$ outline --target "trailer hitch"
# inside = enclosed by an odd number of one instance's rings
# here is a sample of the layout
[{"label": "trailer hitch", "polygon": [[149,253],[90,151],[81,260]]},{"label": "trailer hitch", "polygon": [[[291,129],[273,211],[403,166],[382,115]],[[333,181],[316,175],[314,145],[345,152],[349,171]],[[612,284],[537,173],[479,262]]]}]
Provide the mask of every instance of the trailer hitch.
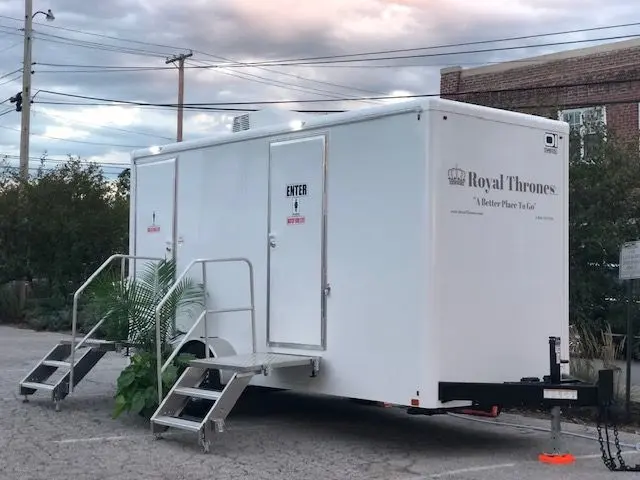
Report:
[{"label": "trailer hitch", "polygon": [[[598,371],[598,380],[594,383],[588,383],[572,378],[562,378],[561,365],[566,362],[561,359],[560,337],[549,337],[549,373],[541,379],[537,377],[524,377],[518,382],[488,383],[454,382],[439,382],[439,400],[444,403],[454,401],[471,401],[474,405],[487,406],[498,405],[503,408],[514,407],[552,407],[552,432],[553,454],[544,454],[545,457],[563,456],[558,445],[557,439],[560,434],[560,407],[584,407],[597,409],[597,431],[603,463],[611,471],[640,472],[640,463],[633,466],[627,465],[623,458],[615,415],[617,409],[614,393],[614,369],[603,369]],[[434,414],[422,409],[414,408],[407,413]],[[640,442],[635,448],[640,452]]]}]

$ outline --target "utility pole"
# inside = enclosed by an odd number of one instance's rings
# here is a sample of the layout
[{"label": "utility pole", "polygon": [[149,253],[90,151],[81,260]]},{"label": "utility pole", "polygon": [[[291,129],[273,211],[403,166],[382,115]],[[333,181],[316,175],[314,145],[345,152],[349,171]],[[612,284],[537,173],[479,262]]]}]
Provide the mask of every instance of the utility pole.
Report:
[{"label": "utility pole", "polygon": [[177,62],[177,66],[179,74],[178,97],[177,133],[177,142],[182,142],[183,136],[183,114],[184,92],[184,68],[185,60],[193,55],[192,50],[187,54],[182,54],[176,55],[166,60],[166,64],[174,64]]},{"label": "utility pole", "polygon": [[21,128],[20,151],[20,175],[22,179],[27,179],[29,170],[29,154],[30,120],[31,94],[32,52],[32,39],[33,31],[32,26],[33,18],[39,13],[45,15],[47,21],[53,21],[55,18],[50,8],[47,12],[39,11],[33,13],[33,0],[25,0],[24,37],[23,70],[22,80],[23,80],[22,94],[20,99],[22,103],[19,108],[21,112]]},{"label": "utility pole", "polygon": [[25,0],[24,44],[23,65],[22,107],[21,116],[20,162],[20,177],[27,180],[29,171],[29,146],[30,124],[31,89],[32,47],[32,34],[33,4],[33,0]]}]

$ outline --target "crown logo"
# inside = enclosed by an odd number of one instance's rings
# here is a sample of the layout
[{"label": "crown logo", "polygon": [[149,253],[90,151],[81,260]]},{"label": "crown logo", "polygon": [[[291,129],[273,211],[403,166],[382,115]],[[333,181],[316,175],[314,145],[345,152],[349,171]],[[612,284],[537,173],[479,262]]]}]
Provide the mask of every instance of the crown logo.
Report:
[{"label": "crown logo", "polygon": [[448,170],[448,177],[450,185],[455,185],[464,186],[466,174],[464,170],[461,169],[457,167],[452,168]]}]

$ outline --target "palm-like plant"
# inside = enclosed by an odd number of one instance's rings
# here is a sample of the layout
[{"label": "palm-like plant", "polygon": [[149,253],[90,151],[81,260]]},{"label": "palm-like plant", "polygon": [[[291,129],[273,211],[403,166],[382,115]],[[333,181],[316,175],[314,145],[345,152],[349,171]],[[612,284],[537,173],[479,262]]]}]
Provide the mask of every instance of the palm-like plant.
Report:
[{"label": "palm-like plant", "polygon": [[[106,340],[125,341],[138,351],[154,352],[156,342],[156,319],[155,310],[161,299],[165,297],[175,282],[176,265],[174,260],[164,260],[159,262],[149,262],[132,278],[122,280],[118,272],[102,275],[95,283],[89,292],[90,302],[106,318],[101,330]],[[161,309],[160,316],[161,343],[163,352],[167,349],[168,341],[178,332],[174,331],[174,319],[179,315],[191,315],[194,308],[202,309],[204,304],[204,287],[189,278],[184,278],[176,286]]]},{"label": "palm-like plant", "polygon": [[[106,318],[101,328],[103,337],[110,340],[125,341],[136,350],[129,364],[119,376],[115,396],[116,401],[113,416],[117,417],[124,411],[136,413],[148,417],[157,409],[156,342],[156,316],[155,311],[159,303],[169,292],[175,281],[176,266],[174,260],[165,260],[157,263],[153,262],[146,264],[134,278],[122,280],[119,272],[103,275],[93,286],[89,292],[89,299],[95,309]],[[169,334],[182,333],[174,331],[174,319],[180,315],[191,314],[192,307],[199,307],[199,314],[204,306],[205,294],[203,286],[188,278],[184,278],[174,288],[160,311],[161,355],[163,359],[169,356]],[[163,374],[163,392],[168,391],[186,366],[187,356],[182,355],[175,358],[170,366]]]}]

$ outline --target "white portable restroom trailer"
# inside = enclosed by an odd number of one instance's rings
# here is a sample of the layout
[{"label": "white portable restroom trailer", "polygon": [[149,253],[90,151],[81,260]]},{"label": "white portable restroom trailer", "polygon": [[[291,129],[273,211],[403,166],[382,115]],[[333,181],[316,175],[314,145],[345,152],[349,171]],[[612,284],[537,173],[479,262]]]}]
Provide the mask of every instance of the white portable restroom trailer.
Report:
[{"label": "white portable restroom trailer", "polygon": [[[277,115],[273,125],[267,113],[234,122],[234,131],[204,140],[188,141],[136,151],[132,154],[130,256],[176,258],[177,270],[203,282],[203,263],[208,299],[204,321],[178,317],[177,328],[189,332],[176,347],[175,352],[201,350],[201,359],[194,361],[163,400],[150,422],[156,434],[171,426],[199,432],[206,450],[210,425],[219,428],[245,387],[253,385],[402,405],[414,413],[433,413],[469,407],[486,408],[496,405],[595,405],[609,387],[561,381],[561,359],[568,359],[568,329],[568,124],[539,117],[434,98],[323,116]],[[214,403],[203,419],[188,419],[182,414],[186,401],[201,397]],[[217,392],[200,388],[208,370],[221,371],[223,380]],[[253,270],[252,286],[245,262],[201,263],[200,259],[247,259]],[[252,325],[250,285],[254,293],[254,330]]]},{"label": "white portable restroom trailer", "polygon": [[[171,253],[181,271],[195,259],[242,257],[253,263],[257,352],[316,358],[321,365],[318,375],[310,376],[307,369],[285,368],[251,378],[250,384],[374,401],[428,410],[466,407],[483,400],[458,391],[466,384],[514,382],[549,370],[548,337],[568,338],[568,124],[539,117],[439,99],[428,99],[317,117],[290,114],[290,118],[201,140],[135,151],[132,170],[131,251],[133,255],[160,256]],[[206,271],[211,310],[235,308],[249,303],[248,277],[244,264],[209,264]],[[252,354],[251,316],[245,311],[208,315],[207,335],[226,341],[237,354]],[[557,358],[568,358],[568,344],[565,340]],[[188,340],[199,341],[205,333],[199,327]],[[190,274],[201,281],[200,268],[192,268]],[[193,325],[184,321],[177,326],[186,331]]]}]

